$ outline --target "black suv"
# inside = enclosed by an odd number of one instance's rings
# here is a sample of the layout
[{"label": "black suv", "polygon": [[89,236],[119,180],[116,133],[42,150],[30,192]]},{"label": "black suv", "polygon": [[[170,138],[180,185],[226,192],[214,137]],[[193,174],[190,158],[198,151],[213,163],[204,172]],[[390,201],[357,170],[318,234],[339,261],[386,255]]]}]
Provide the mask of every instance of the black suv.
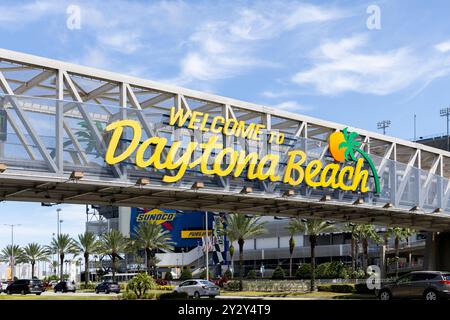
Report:
[{"label": "black suv", "polygon": [[95,291],[97,294],[101,292],[103,292],[109,294],[110,292],[119,293],[120,293],[120,285],[116,282],[106,281],[101,283],[96,286]]},{"label": "black suv", "polygon": [[380,300],[389,300],[395,298],[421,298],[427,300],[431,300],[446,299],[450,298],[450,272],[432,271],[415,271],[398,278],[395,282],[385,284],[380,290],[375,290]]},{"label": "black suv", "polygon": [[75,293],[76,291],[76,287],[74,283],[67,281],[62,281],[55,285],[54,290],[55,293],[60,292],[71,292]]},{"label": "black suv", "polygon": [[28,294],[33,294],[40,295],[44,290],[42,281],[37,279],[19,279],[21,280],[16,280],[12,283],[8,285],[5,291],[8,295],[9,294],[19,293],[23,295]]}]

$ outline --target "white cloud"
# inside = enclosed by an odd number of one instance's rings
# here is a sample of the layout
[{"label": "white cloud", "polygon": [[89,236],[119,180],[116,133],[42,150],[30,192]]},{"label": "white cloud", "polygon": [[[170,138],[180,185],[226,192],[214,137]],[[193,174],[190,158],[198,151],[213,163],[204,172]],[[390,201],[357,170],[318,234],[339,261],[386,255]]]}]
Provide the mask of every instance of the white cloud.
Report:
[{"label": "white cloud", "polygon": [[450,51],[450,39],[449,41],[445,41],[437,44],[435,45],[435,49],[441,52],[445,53]]},{"label": "white cloud", "polygon": [[181,71],[176,83],[189,82],[193,80],[202,80],[206,81],[229,78],[255,67],[275,67],[280,65],[258,57],[257,51],[266,43],[286,32],[293,30],[303,24],[310,23],[318,23],[342,18],[344,15],[341,11],[297,2],[264,2],[252,7],[237,7],[235,11],[229,15],[227,19],[219,20],[215,17],[198,26],[196,30],[190,37],[186,46],[188,50],[181,62]]},{"label": "white cloud", "polygon": [[402,47],[384,52],[367,52],[368,37],[359,35],[337,41],[325,42],[312,52],[311,58],[313,65],[310,69],[299,72],[293,76],[292,81],[302,86],[312,86],[319,94],[332,95],[351,91],[379,95],[386,95],[406,88],[415,83],[424,83],[448,73],[449,62],[447,58],[441,56],[421,57],[409,47]]},{"label": "white cloud", "polygon": [[39,1],[35,1],[24,4],[19,4],[13,5],[9,4],[1,5],[0,8],[0,23],[2,27],[20,27],[32,22],[36,21],[40,19],[45,15],[58,13],[62,14],[65,9],[65,5],[58,1],[49,1],[41,0]]},{"label": "white cloud", "polygon": [[307,106],[301,104],[296,101],[290,100],[288,101],[287,101],[274,105],[273,108],[276,109],[288,111],[294,112],[292,111],[303,111],[310,110],[311,108]]}]

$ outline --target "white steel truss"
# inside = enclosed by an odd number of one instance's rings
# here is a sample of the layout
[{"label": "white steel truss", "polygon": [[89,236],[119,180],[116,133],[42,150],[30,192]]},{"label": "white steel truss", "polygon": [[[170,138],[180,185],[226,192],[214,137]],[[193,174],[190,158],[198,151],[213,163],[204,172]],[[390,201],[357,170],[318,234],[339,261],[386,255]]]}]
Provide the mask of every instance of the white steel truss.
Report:
[{"label": "white steel truss", "polygon": [[[257,183],[243,179],[232,179],[228,177],[205,177],[195,172],[179,183],[165,184],[158,180],[158,173],[150,171],[143,172],[130,165],[105,166],[103,157],[106,147],[103,127],[113,121],[130,117],[140,122],[147,137],[170,133],[166,118],[172,106],[248,122],[265,124],[269,130],[278,130],[290,138],[278,151],[285,155],[294,145],[301,145],[304,150],[320,159],[328,158],[327,139],[330,133],[344,129],[344,125],[237,100],[114,73],[7,50],[0,49],[0,82],[2,105],[8,127],[7,138],[0,142],[0,161],[7,164],[8,169],[0,175],[0,198],[11,200],[44,201],[138,206],[173,207],[179,209],[195,209],[323,218],[335,220],[395,224],[427,230],[450,230],[450,152],[356,128],[348,128],[361,136],[362,147],[374,158],[381,181],[382,194],[378,196],[332,190],[318,190],[301,186],[293,197],[283,197],[286,187],[278,183],[266,182]],[[224,137],[223,145],[237,144],[242,148],[259,148],[248,141],[235,141],[230,137]],[[79,169],[87,175],[78,182],[68,180],[68,173]],[[141,174],[155,179],[150,185],[137,187],[135,183]],[[205,181],[205,189],[191,191],[190,186],[197,180]],[[254,193],[245,195],[238,192],[245,185],[253,186]],[[194,133],[192,139],[203,139]],[[363,198],[363,203],[354,201]]]}]

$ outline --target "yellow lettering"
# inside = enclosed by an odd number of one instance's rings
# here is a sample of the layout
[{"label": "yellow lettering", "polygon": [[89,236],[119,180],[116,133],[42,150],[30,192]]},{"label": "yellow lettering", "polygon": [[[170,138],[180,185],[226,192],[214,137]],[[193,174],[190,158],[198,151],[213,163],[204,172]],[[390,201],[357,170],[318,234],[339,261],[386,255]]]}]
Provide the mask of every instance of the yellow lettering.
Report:
[{"label": "yellow lettering", "polygon": [[[288,151],[288,160],[285,171],[283,179],[283,183],[288,183],[293,186],[299,185],[303,181],[304,177],[304,171],[301,165],[306,161],[306,156],[305,152],[298,150]],[[293,177],[293,171],[296,172],[297,177],[295,180]],[[301,158],[297,161],[295,161],[297,156]]]},{"label": "yellow lettering", "polygon": [[322,168],[322,164],[320,160],[312,160],[307,166],[305,170],[305,182],[310,186],[314,187],[318,187],[322,186],[320,181],[317,182],[313,180],[319,173],[320,172]]},{"label": "yellow lettering", "polygon": [[[236,120],[232,118],[227,120],[224,126],[223,133],[226,135],[234,135],[236,128],[238,124]],[[231,123],[232,125],[231,130],[230,127]]]},{"label": "yellow lettering", "polygon": [[[234,168],[236,163],[236,152],[230,147],[223,149],[216,155],[216,157],[214,161],[213,168],[214,174],[216,174],[220,176],[225,176],[230,174]],[[224,159],[227,154],[229,155],[229,162],[227,165],[225,160]],[[222,170],[222,164],[226,163],[226,168]]]},{"label": "yellow lettering", "polygon": [[204,113],[196,111],[194,111],[191,116],[191,118],[189,122],[188,127],[190,129],[199,129],[194,124],[198,121],[200,120],[196,118]]},{"label": "yellow lettering", "polygon": [[366,170],[362,170],[363,162],[364,164],[364,159],[360,158],[359,158],[356,165],[355,171],[355,175],[352,186],[352,190],[355,191],[360,183],[360,188],[363,193],[368,191],[369,189],[367,186],[368,175],[368,171]]},{"label": "yellow lettering", "polygon": [[[267,154],[262,158],[258,164],[256,173],[259,180],[264,180],[268,178],[273,182],[278,181],[280,180],[280,176],[276,175],[276,171],[278,166],[279,159],[279,155]],[[269,168],[265,173],[264,171],[267,162],[270,162]]]},{"label": "yellow lettering", "polygon": [[254,123],[249,124],[251,125],[246,126],[245,121],[240,121],[237,127],[235,134],[238,137],[247,138],[252,136],[255,125]]},{"label": "yellow lettering", "polygon": [[341,169],[341,170],[338,177],[338,187],[343,190],[345,191],[349,191],[352,190],[352,185],[347,185],[344,180],[346,176],[347,175],[348,175],[347,179],[350,180],[352,180],[354,173],[354,168],[350,166],[346,166]]},{"label": "yellow lettering", "polygon": [[[143,142],[139,147],[136,152],[136,165],[141,168],[144,168],[153,165],[156,169],[160,170],[165,168],[165,165],[161,163],[161,156],[165,146],[167,143],[167,139],[159,137],[151,137]],[[148,160],[144,160],[144,155],[147,149],[151,144],[156,144],[155,149],[151,156]]]},{"label": "yellow lettering", "polygon": [[220,116],[217,116],[213,118],[210,128],[211,132],[216,133],[220,133],[222,129],[223,128],[216,128],[218,122],[220,122],[223,126],[225,122],[225,121],[224,117]]},{"label": "yellow lettering", "polygon": [[172,107],[170,111],[169,125],[174,126],[177,121],[178,121],[178,125],[179,127],[183,127],[187,120],[191,115],[193,113],[189,110],[185,112],[184,108],[180,108]]},{"label": "yellow lettering", "polygon": [[[138,145],[141,137],[141,127],[138,121],[130,120],[121,120],[108,125],[105,130],[108,131],[114,130],[105,155],[105,161],[110,165],[118,163],[124,160],[132,154]],[[122,134],[123,128],[127,126],[133,128],[133,137],[130,144],[124,152],[118,156],[114,156]]]},{"label": "yellow lettering", "polygon": [[322,188],[323,187],[328,187],[337,188],[337,186],[336,177],[339,170],[339,164],[328,164],[324,169],[321,174],[320,179]]},{"label": "yellow lettering", "polygon": [[237,160],[236,167],[234,173],[234,177],[239,177],[247,165],[248,165],[247,174],[248,179],[253,179],[257,178],[257,174],[255,172],[255,168],[258,161],[258,154],[255,152],[250,153],[246,155],[245,151],[240,151]]}]

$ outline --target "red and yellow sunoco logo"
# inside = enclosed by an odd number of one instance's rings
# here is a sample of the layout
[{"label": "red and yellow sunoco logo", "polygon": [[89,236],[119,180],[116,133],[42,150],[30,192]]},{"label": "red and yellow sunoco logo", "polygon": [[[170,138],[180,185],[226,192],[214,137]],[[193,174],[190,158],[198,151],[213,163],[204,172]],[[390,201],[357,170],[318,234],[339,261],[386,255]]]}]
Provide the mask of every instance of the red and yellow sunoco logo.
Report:
[{"label": "red and yellow sunoco logo", "polygon": [[136,220],[138,222],[146,222],[150,223],[161,224],[165,222],[169,222],[174,220],[176,216],[176,213],[168,213],[164,212],[158,209],[154,209],[147,212],[138,214]]}]

